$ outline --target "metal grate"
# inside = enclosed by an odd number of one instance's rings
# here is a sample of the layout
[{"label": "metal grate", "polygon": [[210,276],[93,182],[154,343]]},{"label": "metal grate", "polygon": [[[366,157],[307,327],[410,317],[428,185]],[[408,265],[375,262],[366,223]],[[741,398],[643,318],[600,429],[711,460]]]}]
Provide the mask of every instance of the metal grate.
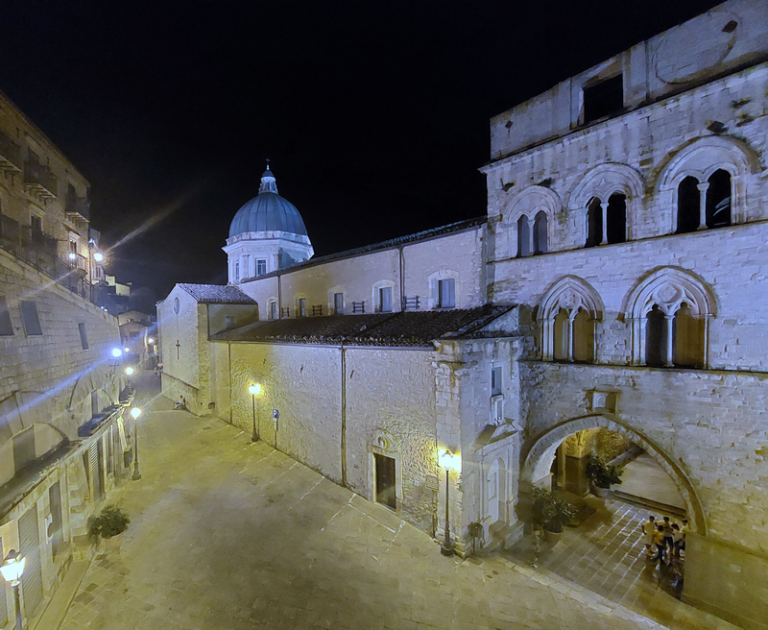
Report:
[{"label": "metal grate", "polygon": [[352,303],[353,307],[353,314],[364,314],[365,312],[365,301],[362,301],[358,302],[354,302]]},{"label": "metal grate", "polygon": [[410,310],[420,310],[420,296],[414,296],[412,297],[405,297],[405,310],[409,311]]}]

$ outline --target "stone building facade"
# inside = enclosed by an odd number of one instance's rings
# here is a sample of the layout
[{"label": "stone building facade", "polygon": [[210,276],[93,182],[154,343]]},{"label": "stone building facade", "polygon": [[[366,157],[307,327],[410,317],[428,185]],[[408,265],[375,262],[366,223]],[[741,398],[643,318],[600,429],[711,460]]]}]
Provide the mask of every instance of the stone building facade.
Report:
[{"label": "stone building facade", "polygon": [[[253,279],[229,280],[253,300],[250,323],[195,339],[206,349],[206,382],[202,404],[233,424],[256,428],[262,438],[356,492],[389,507],[439,539],[444,531],[447,494],[449,521],[460,551],[466,550],[471,523],[482,524],[481,545],[491,548],[513,542],[522,533],[518,509],[536,486],[549,486],[554,455],[561,447],[577,459],[585,453],[561,446],[581,431],[610,430],[646,451],[675,481],[690,521],[684,594],[685,600],[749,627],[767,627],[768,611],[758,588],[768,567],[767,482],[768,424],[765,416],[766,326],[765,317],[767,185],[768,6],[754,0],[733,0],[636,46],[491,119],[491,161],[481,169],[488,181],[488,206],[485,218],[278,269]],[[460,464],[446,471],[440,457],[446,450],[460,456]],[[259,398],[248,395],[249,382],[262,384]],[[381,477],[393,480],[382,492]]]},{"label": "stone building facade", "polygon": [[[126,435],[119,398],[125,384],[120,360],[111,354],[120,344],[117,320],[94,303],[93,285],[101,276],[89,230],[88,183],[58,150],[10,101],[0,94],[0,271],[0,560],[12,549],[20,550],[28,559],[22,585],[22,614],[31,625],[74,558],[85,551],[76,544],[85,537],[88,517],[125,476]],[[12,626],[14,617],[12,589],[3,582],[0,586],[0,629]]]}]

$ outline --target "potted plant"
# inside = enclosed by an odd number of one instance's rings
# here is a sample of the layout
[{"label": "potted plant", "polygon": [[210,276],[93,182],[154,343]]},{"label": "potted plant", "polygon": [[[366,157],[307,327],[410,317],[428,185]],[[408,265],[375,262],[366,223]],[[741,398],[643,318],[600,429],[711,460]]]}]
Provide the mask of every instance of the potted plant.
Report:
[{"label": "potted plant", "polygon": [[115,505],[106,505],[98,516],[92,516],[88,522],[88,534],[90,538],[97,545],[100,539],[104,539],[107,549],[115,549],[119,548],[123,535],[126,530],[130,520],[126,513]]},{"label": "potted plant", "polygon": [[605,498],[608,496],[612,485],[618,485],[622,483],[621,478],[622,470],[615,466],[608,466],[598,455],[590,455],[588,459],[585,472],[588,479],[590,480],[594,493],[598,496]]},{"label": "potted plant", "polygon": [[534,523],[542,527],[549,542],[553,542],[557,540],[558,534],[562,533],[564,526],[568,524],[575,515],[575,511],[570,503],[554,494],[553,492],[541,489],[534,489],[534,500],[532,506],[532,512]]}]

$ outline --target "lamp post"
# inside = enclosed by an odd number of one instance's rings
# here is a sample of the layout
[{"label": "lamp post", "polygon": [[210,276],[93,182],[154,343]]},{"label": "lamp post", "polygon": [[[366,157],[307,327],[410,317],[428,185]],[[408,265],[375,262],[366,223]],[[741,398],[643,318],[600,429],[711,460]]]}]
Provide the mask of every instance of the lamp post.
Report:
[{"label": "lamp post", "polygon": [[260,439],[257,427],[256,398],[262,394],[262,385],[259,383],[253,383],[248,388],[248,392],[252,397],[253,428],[252,433],[252,442],[256,442]]},{"label": "lamp post", "polygon": [[9,582],[13,588],[16,611],[16,630],[22,630],[22,618],[19,588],[20,582],[25,566],[25,557],[19,552],[15,550],[11,550],[1,566],[0,567],[0,572],[5,580]]},{"label": "lamp post", "polygon": [[133,374],[135,369],[131,366],[127,366],[124,370],[124,372],[126,376],[126,385],[127,387],[132,389],[130,378]]},{"label": "lamp post", "polygon": [[451,469],[458,470],[459,461],[459,457],[446,449],[445,452],[439,455],[439,465],[445,468],[446,492],[445,538],[441,548],[441,554],[445,556],[453,556],[455,552],[450,533],[449,493],[450,483],[449,473]]},{"label": "lamp post", "polygon": [[142,410],[137,407],[131,408],[130,414],[133,419],[134,443],[134,472],[133,470],[132,480],[141,480],[141,475],[139,469],[138,437],[138,418],[142,415]]}]

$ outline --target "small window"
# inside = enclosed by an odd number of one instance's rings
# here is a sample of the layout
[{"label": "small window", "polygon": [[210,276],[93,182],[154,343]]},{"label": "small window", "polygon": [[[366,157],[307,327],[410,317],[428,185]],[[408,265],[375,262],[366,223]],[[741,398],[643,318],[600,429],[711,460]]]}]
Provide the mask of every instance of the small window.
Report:
[{"label": "small window", "polygon": [[725,170],[719,169],[712,174],[708,180],[708,185],[706,196],[706,221],[707,227],[712,228],[727,226],[731,225],[731,178],[729,173]]},{"label": "small window", "polygon": [[299,317],[306,317],[306,298],[299,298],[298,302],[297,315]]},{"label": "small window", "polygon": [[233,316],[225,316],[225,326],[227,329],[232,328],[235,326],[235,317]]},{"label": "small window", "polygon": [[584,123],[588,123],[612,114],[620,112],[623,108],[623,79],[621,74],[617,76],[600,82],[583,90],[584,104]]},{"label": "small window", "polygon": [[12,336],[14,333],[6,298],[4,296],[0,296],[0,336]]},{"label": "small window", "polygon": [[42,220],[40,217],[33,215],[31,218],[31,225],[32,231],[37,233],[42,232]]},{"label": "small window", "polygon": [[603,233],[602,224],[602,206],[600,200],[595,197],[590,201],[587,212],[587,236],[586,247],[594,247],[598,245],[602,242]]},{"label": "small window", "polygon": [[438,283],[438,308],[455,308],[455,279],[439,280]]},{"label": "small window", "polygon": [[664,314],[656,304],[648,313],[646,317],[646,336],[645,361],[646,365],[656,367],[663,367],[667,364],[666,357],[667,322]]},{"label": "small window", "polygon": [[392,295],[393,291],[392,287],[383,287],[379,289],[379,298],[380,312],[392,312]]},{"label": "small window", "polygon": [[87,336],[86,323],[79,323],[78,325],[82,349],[86,350],[90,348],[89,347]]},{"label": "small window", "polygon": [[180,302],[178,297],[177,296],[174,300],[173,308],[175,314],[178,314],[180,310]]},{"label": "small window", "polygon": [[277,302],[273,301],[269,303],[269,319],[274,320],[278,319],[278,311]]},{"label": "small window", "polygon": [[676,232],[679,234],[693,232],[697,230],[700,224],[700,193],[698,180],[692,176],[688,176],[679,184],[677,194],[677,228]]},{"label": "small window", "polygon": [[491,395],[496,396],[501,395],[502,391],[502,367],[494,367],[491,371]]},{"label": "small window", "polygon": [[235,281],[239,281],[240,279],[240,264],[239,262],[235,262],[234,271],[234,277]]},{"label": "small window", "polygon": [[36,302],[32,301],[20,301],[20,307],[21,315],[26,335],[29,336],[34,336],[43,335],[37,309]]},{"label": "small window", "polygon": [[546,214],[544,211],[540,211],[535,217],[534,226],[534,254],[542,254],[548,252],[548,241],[547,237],[548,227],[548,219]]},{"label": "small window", "polygon": [[554,336],[553,359],[556,361],[567,361],[570,357],[570,324],[569,315],[566,310],[561,308],[558,312],[554,319]]},{"label": "small window", "polygon": [[267,267],[265,259],[258,259],[256,265],[256,275],[259,276],[263,275],[267,273]]},{"label": "small window", "polygon": [[334,293],[334,314],[344,314],[344,293]]},{"label": "small window", "polygon": [[609,197],[608,204],[606,212],[607,216],[607,238],[609,244],[622,243],[626,242],[626,195],[617,193]]}]

